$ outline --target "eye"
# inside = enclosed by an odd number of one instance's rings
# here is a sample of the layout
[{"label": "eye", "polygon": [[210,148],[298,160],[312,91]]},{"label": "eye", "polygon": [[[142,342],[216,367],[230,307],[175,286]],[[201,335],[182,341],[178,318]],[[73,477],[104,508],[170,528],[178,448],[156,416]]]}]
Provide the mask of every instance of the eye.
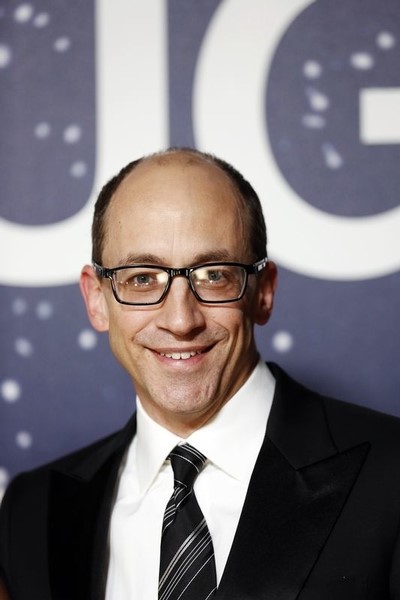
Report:
[{"label": "eye", "polygon": [[209,288],[224,287],[231,284],[232,279],[232,275],[229,270],[229,268],[223,267],[206,267],[200,268],[195,271],[195,281],[196,285],[204,288],[209,287]]},{"label": "eye", "polygon": [[211,270],[207,272],[207,279],[211,282],[220,282],[223,278],[224,280],[224,274],[219,270]]},{"label": "eye", "polygon": [[148,274],[143,273],[135,276],[132,276],[128,282],[126,282],[130,285],[139,286],[149,286],[151,283],[152,279],[150,275]]},{"label": "eye", "polygon": [[159,285],[161,277],[159,273],[150,271],[146,272],[139,272],[131,275],[126,283],[131,287],[140,288],[147,288]]},{"label": "eye", "polygon": [[158,271],[149,269],[147,270],[133,268],[121,270],[118,274],[117,284],[127,289],[139,291],[140,290],[147,290],[150,288],[156,287],[160,285],[164,285],[166,274]]}]

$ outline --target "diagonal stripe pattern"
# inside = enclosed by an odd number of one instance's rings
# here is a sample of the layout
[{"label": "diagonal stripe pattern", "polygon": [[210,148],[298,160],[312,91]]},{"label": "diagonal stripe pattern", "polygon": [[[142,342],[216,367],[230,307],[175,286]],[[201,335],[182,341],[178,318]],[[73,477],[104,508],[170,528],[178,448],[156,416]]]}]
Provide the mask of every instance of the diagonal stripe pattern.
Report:
[{"label": "diagonal stripe pattern", "polygon": [[214,552],[211,537],[206,522],[196,499],[193,489],[195,479],[205,465],[206,457],[192,446],[187,443],[175,447],[169,456],[174,474],[174,491],[167,505],[164,515],[161,545],[160,572],[158,595],[158,600],[211,600],[214,596],[216,589],[216,578]]}]

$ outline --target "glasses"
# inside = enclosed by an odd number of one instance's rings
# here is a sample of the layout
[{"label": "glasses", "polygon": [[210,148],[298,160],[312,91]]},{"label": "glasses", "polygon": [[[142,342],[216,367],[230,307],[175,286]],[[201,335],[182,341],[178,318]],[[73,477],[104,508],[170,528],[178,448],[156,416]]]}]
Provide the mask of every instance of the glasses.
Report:
[{"label": "glasses", "polygon": [[113,268],[106,268],[94,262],[93,266],[98,276],[110,279],[114,296],[118,303],[135,306],[148,306],[158,304],[165,299],[174,277],[185,277],[194,295],[199,302],[214,304],[234,302],[242,298],[246,289],[249,275],[257,274],[266,267],[269,258],[265,258],[253,264],[249,265],[233,262],[219,262],[203,264],[193,267],[176,269],[172,268],[145,264],[130,265]]}]

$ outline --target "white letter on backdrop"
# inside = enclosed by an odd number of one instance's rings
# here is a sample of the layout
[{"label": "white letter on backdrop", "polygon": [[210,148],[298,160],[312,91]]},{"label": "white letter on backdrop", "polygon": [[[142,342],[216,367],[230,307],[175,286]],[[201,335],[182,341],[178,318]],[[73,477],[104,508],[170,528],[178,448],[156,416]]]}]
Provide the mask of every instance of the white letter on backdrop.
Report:
[{"label": "white letter on backdrop", "polygon": [[78,280],[82,265],[90,260],[90,229],[95,198],[101,186],[125,164],[143,154],[165,147],[168,138],[167,115],[167,39],[166,0],[96,0],[96,135],[97,139],[96,162],[93,190],[85,206],[74,216],[57,223],[43,226],[31,226],[15,224],[0,218],[0,284],[14,286],[50,286],[70,284]]},{"label": "white letter on backdrop", "polygon": [[204,39],[197,64],[193,97],[193,118],[196,143],[199,148],[215,153],[233,163],[248,177],[261,197],[270,231],[271,255],[283,266],[299,273],[320,278],[347,280],[373,278],[396,272],[400,267],[400,206],[377,215],[362,217],[343,217],[326,213],[310,205],[289,186],[276,164],[267,136],[265,120],[265,88],[271,61],[282,36],[293,21],[314,0],[254,0],[247,2],[240,0],[224,0],[216,11]]}]

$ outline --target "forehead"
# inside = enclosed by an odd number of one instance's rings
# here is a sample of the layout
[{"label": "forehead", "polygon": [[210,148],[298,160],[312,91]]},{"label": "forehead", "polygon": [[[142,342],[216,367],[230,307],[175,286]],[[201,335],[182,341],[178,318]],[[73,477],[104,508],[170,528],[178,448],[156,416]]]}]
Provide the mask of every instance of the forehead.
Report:
[{"label": "forehead", "polygon": [[166,204],[170,203],[183,192],[187,198],[186,205],[189,211],[192,207],[191,197],[194,196],[197,204],[207,201],[211,204],[222,205],[229,210],[234,210],[238,208],[238,192],[228,175],[219,167],[210,161],[188,154],[179,153],[146,159],[135,168],[123,181],[117,190],[110,204],[130,205],[135,202],[139,210],[141,199],[148,203],[155,203]]},{"label": "forehead", "polygon": [[[178,250],[181,246],[180,259],[190,260],[189,256],[194,256],[207,253],[208,249],[227,251],[232,260],[239,259],[241,252],[241,241],[244,237],[240,198],[238,192],[228,176],[224,171],[212,163],[194,158],[178,155],[146,160],[135,168],[124,180],[116,191],[106,214],[106,231],[104,252],[109,260],[121,260],[133,254],[142,256],[151,255],[165,257],[166,262],[172,255],[178,260]],[[235,250],[236,256],[231,255]]]}]

